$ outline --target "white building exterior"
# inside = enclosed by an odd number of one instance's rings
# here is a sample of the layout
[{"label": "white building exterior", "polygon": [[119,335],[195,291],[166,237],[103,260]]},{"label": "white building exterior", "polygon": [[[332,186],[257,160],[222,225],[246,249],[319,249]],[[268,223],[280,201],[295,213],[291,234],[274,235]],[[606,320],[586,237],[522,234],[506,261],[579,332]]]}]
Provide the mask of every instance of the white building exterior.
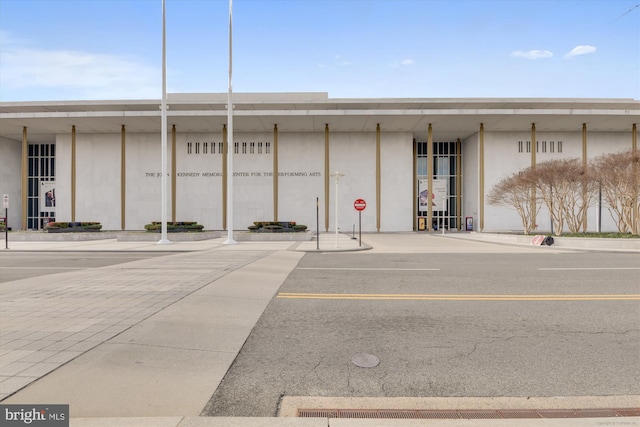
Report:
[{"label": "white building exterior", "polygon": [[[368,205],[362,216],[362,230],[383,232],[431,229],[444,223],[448,228],[465,229],[470,217],[475,231],[507,231],[523,229],[518,214],[512,209],[488,205],[484,198],[501,178],[537,163],[558,158],[593,158],[602,154],[637,149],[637,123],[640,118],[640,102],[632,99],[331,99],[324,93],[300,93],[292,94],[236,94],[234,98],[233,200],[226,200],[226,157],[222,151],[226,142],[226,94],[173,94],[168,98],[168,221],[196,221],[209,230],[226,230],[226,205],[233,203],[235,229],[244,230],[255,221],[294,221],[315,230],[317,211],[321,231],[335,230],[335,202],[339,208],[339,229],[349,233],[359,221],[352,202],[364,198]],[[161,118],[158,100],[141,101],[32,102],[0,103],[0,193],[10,195],[9,224],[14,229],[39,229],[50,217],[58,221],[99,221],[105,230],[138,230],[161,217]],[[420,209],[420,192],[430,190],[432,195],[446,187],[445,208]],[[549,214],[543,209],[538,216],[539,230],[549,230]],[[602,230],[616,230],[605,207],[602,216]],[[55,207],[47,208],[43,192],[55,188]],[[595,231],[597,214],[594,206],[588,213],[589,229]],[[343,174],[336,199],[334,173]]]}]

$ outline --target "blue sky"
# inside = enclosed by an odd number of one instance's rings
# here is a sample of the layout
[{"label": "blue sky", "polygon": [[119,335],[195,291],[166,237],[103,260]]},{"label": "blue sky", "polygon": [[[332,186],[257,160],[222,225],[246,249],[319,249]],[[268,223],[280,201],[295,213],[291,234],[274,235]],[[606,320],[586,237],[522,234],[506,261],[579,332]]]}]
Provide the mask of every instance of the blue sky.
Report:
[{"label": "blue sky", "polygon": [[[331,98],[451,98],[498,97],[640,98],[640,0],[445,0],[234,0],[233,5],[233,92],[327,92]],[[162,0],[0,0],[0,101],[92,100],[97,99],[157,99],[161,98],[162,56]],[[228,92],[228,0],[166,0],[167,38],[167,92]]]}]

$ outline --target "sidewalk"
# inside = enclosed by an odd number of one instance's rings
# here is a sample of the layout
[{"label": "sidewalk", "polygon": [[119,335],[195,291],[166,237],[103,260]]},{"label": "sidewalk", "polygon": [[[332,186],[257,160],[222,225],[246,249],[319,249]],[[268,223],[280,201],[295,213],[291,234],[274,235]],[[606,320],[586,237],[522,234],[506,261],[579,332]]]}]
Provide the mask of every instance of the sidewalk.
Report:
[{"label": "sidewalk", "polygon": [[[325,233],[320,235],[319,250],[316,241],[241,241],[233,245],[224,245],[225,237],[160,245],[153,241],[123,242],[116,239],[81,241],[13,241],[9,239],[9,251],[161,251],[178,252],[164,256],[105,267],[49,275],[0,284],[0,399],[2,404],[70,404],[71,425],[79,427],[108,426],[341,426],[544,426],[577,426],[606,425],[613,421],[627,425],[640,425],[638,417],[573,419],[443,420],[345,419],[317,418],[217,418],[199,417],[200,412],[219,384],[272,297],[306,252],[319,252],[369,250],[381,252],[433,250],[435,240],[440,251],[517,251],[556,250],[560,248],[502,245],[477,240],[480,236],[464,233],[444,235],[406,233],[364,234],[362,243],[348,235]],[[640,406],[635,397],[622,397],[609,403],[618,407]]]}]

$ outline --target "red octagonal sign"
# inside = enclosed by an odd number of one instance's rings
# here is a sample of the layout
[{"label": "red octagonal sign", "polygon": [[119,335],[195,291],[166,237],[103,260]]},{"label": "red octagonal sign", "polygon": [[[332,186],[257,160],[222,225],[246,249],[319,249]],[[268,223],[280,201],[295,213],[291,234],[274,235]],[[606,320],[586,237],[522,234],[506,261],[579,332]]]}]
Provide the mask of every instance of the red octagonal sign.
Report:
[{"label": "red octagonal sign", "polygon": [[357,211],[361,211],[365,210],[366,206],[366,204],[365,200],[361,199],[357,199],[354,203],[354,207]]}]

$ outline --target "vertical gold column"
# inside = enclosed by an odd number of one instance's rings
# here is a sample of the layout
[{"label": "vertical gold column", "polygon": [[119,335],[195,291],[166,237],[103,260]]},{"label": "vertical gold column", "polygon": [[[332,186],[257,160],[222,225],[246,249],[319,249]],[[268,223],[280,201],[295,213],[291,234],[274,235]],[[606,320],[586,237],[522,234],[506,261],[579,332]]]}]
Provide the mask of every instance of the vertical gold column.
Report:
[{"label": "vertical gold column", "polygon": [[[636,235],[640,233],[640,224],[638,223],[640,220],[640,209],[639,202],[635,195],[632,202],[634,207],[632,211],[633,215],[632,222],[633,231]],[[632,126],[632,154],[637,156],[637,127],[635,123]],[[638,180],[638,166],[637,162],[633,162],[633,167],[635,168],[633,177],[634,175]],[[640,182],[636,181],[635,185],[640,185]],[[637,194],[637,188],[636,190],[634,194]]]},{"label": "vertical gold column", "polygon": [[417,143],[415,137],[413,140],[413,156],[412,167],[413,171],[412,175],[413,179],[413,191],[412,195],[413,201],[412,208],[413,206],[413,230],[418,232],[417,203],[418,196],[417,181],[418,180],[417,173]]},{"label": "vertical gold column", "polygon": [[432,202],[433,190],[433,144],[432,129],[432,125],[430,122],[428,126],[427,151],[427,168],[428,190],[428,199],[427,219],[426,230],[432,230],[433,224]]},{"label": "vertical gold column", "polygon": [[72,126],[71,143],[71,221],[74,222],[76,221],[76,129],[75,125]]},{"label": "vertical gold column", "polygon": [[223,155],[222,164],[222,226],[223,230],[227,230],[227,164],[228,143],[227,129],[226,124],[223,127],[223,153],[220,153]]},{"label": "vertical gold column", "polygon": [[582,166],[586,168],[587,164],[587,127],[586,123],[583,123],[582,128]]},{"label": "vertical gold column", "polygon": [[[537,147],[536,130],[535,123],[532,123],[531,128],[531,169],[535,171],[536,167],[536,159]],[[537,228],[536,205],[536,201],[537,197],[535,185],[532,185],[531,192],[531,207],[532,205],[531,214],[531,223],[535,230]]]},{"label": "vertical gold column", "polygon": [[278,131],[277,124],[274,124],[273,137],[274,144],[273,149],[273,221],[278,221],[278,210],[279,188],[279,179],[278,158],[279,160],[278,151]]},{"label": "vertical gold column", "polygon": [[121,176],[121,214],[121,230],[125,231],[126,223],[126,132],[125,125],[122,125],[121,128]]},{"label": "vertical gold column", "polygon": [[172,198],[171,196],[172,216],[172,222],[176,223],[176,210],[177,188],[177,172],[176,168],[177,160],[177,145],[176,147],[177,133],[176,126],[174,123],[172,126],[172,144],[171,151],[172,149],[171,168],[171,190]]},{"label": "vertical gold column", "polygon": [[461,142],[459,137],[456,142],[456,210],[457,218],[458,230],[462,230],[462,169],[462,161]]},{"label": "vertical gold column", "polygon": [[29,183],[28,174],[28,151],[27,128],[26,126],[23,127],[22,142],[22,156],[21,160],[22,164],[21,170],[22,174],[22,184],[21,189],[22,194],[21,203],[22,207],[21,214],[21,230],[26,231],[28,222],[28,187]]},{"label": "vertical gold column", "polygon": [[480,124],[479,141],[479,230],[482,232],[484,229],[484,224],[485,214],[484,210],[485,188],[485,182],[484,184],[485,176],[484,143],[484,125],[483,123]]},{"label": "vertical gold column", "polygon": [[[582,128],[582,168],[586,173],[587,165],[587,159],[588,155],[587,150],[587,127],[586,123],[583,123]],[[583,232],[586,232],[587,228],[587,209],[583,209],[581,221],[582,225]],[[583,207],[587,202],[587,192],[586,183],[583,183],[583,190],[582,199]]]},{"label": "vertical gold column", "polygon": [[376,223],[377,231],[380,232],[381,214],[381,130],[379,122],[376,128]]},{"label": "vertical gold column", "polygon": [[327,123],[325,126],[325,150],[324,173],[324,181],[325,183],[324,188],[325,192],[324,196],[325,202],[324,210],[325,222],[325,231],[328,232],[329,226],[329,194],[330,190],[329,186],[330,170],[329,145],[329,126]]}]

